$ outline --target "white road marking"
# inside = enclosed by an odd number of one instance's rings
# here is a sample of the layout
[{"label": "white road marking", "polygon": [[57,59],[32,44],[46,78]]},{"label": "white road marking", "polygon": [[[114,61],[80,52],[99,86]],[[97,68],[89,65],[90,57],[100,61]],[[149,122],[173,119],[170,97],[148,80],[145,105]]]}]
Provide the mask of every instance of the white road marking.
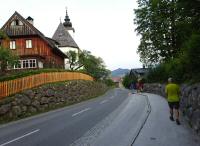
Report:
[{"label": "white road marking", "polygon": [[100,104],[104,104],[104,103],[108,102],[108,100],[104,100],[100,102]]},{"label": "white road marking", "polygon": [[72,117],[76,116],[91,109],[92,108],[87,108],[83,110],[82,110],[79,112],[73,114]]},{"label": "white road marking", "polygon": [[33,134],[41,130],[39,129],[36,130],[31,132],[19,137],[7,142],[0,145],[0,146],[4,146],[16,141],[17,141],[23,138]]}]

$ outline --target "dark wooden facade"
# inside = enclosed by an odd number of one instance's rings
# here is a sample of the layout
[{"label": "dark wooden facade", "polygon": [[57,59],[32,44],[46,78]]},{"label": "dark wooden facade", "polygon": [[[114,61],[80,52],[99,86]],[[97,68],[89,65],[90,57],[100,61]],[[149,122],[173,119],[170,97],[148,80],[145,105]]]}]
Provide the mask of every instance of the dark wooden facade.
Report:
[{"label": "dark wooden facade", "polygon": [[[10,40],[3,40],[2,43],[3,46],[11,49],[13,53],[17,54],[20,58],[22,65],[21,63],[20,67],[15,67],[16,69],[33,68],[64,68],[64,58],[66,58],[66,55],[60,51],[57,47],[58,43],[55,41],[51,39],[44,36],[40,31],[35,28],[31,22],[23,18],[19,13],[15,12],[11,17],[5,24],[1,29],[3,31],[8,35],[9,39]],[[15,47],[13,50],[10,46],[10,44],[13,40],[15,43]],[[31,47],[27,47],[26,41],[27,41],[28,39],[31,43]],[[36,65],[29,64],[33,62],[33,60]],[[27,66],[25,63],[28,63]],[[23,64],[24,61],[24,65]]]}]

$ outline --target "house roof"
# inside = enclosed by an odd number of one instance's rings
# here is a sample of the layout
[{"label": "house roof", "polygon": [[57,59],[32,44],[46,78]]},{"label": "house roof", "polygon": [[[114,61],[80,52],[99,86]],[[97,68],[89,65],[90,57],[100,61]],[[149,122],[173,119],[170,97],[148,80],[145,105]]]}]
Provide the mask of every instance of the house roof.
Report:
[{"label": "house roof", "polygon": [[136,74],[134,75],[138,74],[142,75],[146,74],[149,70],[148,68],[138,68],[134,69],[131,69],[130,74]]},{"label": "house roof", "polygon": [[120,77],[112,77],[113,82],[117,83],[120,82],[121,82],[122,78]]},{"label": "house roof", "polygon": [[57,41],[47,37],[45,37],[49,43],[50,44],[53,46],[54,46],[53,52],[54,52],[65,58],[68,58],[66,54],[65,54],[59,49],[54,45],[59,45],[59,43]]},{"label": "house roof", "polygon": [[[49,38],[45,37],[43,33],[42,33],[30,23],[17,12],[15,10],[15,12],[3,26],[1,29],[3,31],[10,37],[15,37],[30,36],[38,36],[44,40],[53,50],[55,52],[60,53],[58,54],[64,58],[68,57],[63,53],[56,47],[56,43],[55,42],[50,40]],[[12,22],[17,20],[21,22],[19,23],[22,23],[22,25],[14,26],[11,25]]]},{"label": "house roof", "polygon": [[59,42],[59,46],[62,47],[68,47],[79,48],[78,46],[68,31],[68,29],[61,23],[60,23],[52,38],[57,41]]},{"label": "house roof", "polygon": [[[15,12],[3,26],[1,29],[2,30],[10,37],[15,36],[21,36],[34,35],[38,35],[44,37],[44,35],[30,23],[17,12],[15,10]],[[15,26],[15,27],[10,24],[14,21],[17,20],[22,21],[23,25]]]}]

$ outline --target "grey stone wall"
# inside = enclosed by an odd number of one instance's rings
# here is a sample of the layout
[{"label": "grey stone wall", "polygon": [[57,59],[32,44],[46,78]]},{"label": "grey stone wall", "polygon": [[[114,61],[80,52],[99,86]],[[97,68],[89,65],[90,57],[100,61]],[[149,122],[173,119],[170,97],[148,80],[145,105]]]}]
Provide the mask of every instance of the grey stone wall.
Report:
[{"label": "grey stone wall", "polygon": [[[183,115],[187,120],[193,129],[199,134],[200,134],[200,83],[197,84],[189,85],[184,84],[182,85],[181,86],[181,95],[180,108],[183,114]],[[165,92],[165,85],[163,84],[145,84],[144,87],[144,91],[146,92],[158,94],[164,97],[166,97]]]},{"label": "grey stone wall", "polygon": [[80,81],[69,81],[65,83],[52,84],[40,86],[40,87],[23,91],[23,92],[6,98],[2,100],[0,100],[0,122],[10,121],[12,120],[19,119],[23,117],[26,117],[39,112],[43,112],[52,109],[57,108],[61,106],[65,106],[66,104],[70,104],[78,102],[85,100],[89,98],[95,97],[104,93],[105,93],[108,88],[105,84],[89,81],[84,81],[78,80]]}]

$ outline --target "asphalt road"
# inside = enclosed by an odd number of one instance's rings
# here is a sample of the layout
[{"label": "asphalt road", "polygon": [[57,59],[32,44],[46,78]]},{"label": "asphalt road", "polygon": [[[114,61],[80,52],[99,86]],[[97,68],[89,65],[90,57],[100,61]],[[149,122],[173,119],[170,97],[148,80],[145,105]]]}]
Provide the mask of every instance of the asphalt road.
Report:
[{"label": "asphalt road", "polygon": [[75,146],[199,146],[200,142],[198,137],[185,125],[182,119],[181,120],[182,124],[178,126],[175,122],[170,121],[168,115],[168,108],[166,100],[158,95],[150,94],[130,94],[128,90],[122,89],[115,89],[108,92],[104,95],[100,97],[84,102],[64,108],[43,114],[0,126],[0,146]]},{"label": "asphalt road", "polygon": [[[94,99],[74,105],[54,111],[43,114],[15,122],[5,125],[0,125],[0,146],[54,146],[56,145],[61,146],[65,146],[78,144],[78,141],[82,140],[85,134],[93,132],[93,136],[95,135],[94,133],[101,133],[100,130],[109,128],[109,122],[111,122],[121,111],[125,114],[130,110],[134,111],[132,107],[134,103],[136,109],[134,113],[139,113],[143,108],[138,104],[140,103],[144,105],[143,101],[137,102],[130,102],[129,90],[119,89],[108,91],[105,95],[98,98]],[[129,114],[129,117],[134,116],[134,114]],[[123,116],[118,119],[125,119]],[[139,118],[137,115],[135,119]],[[130,124],[134,126],[134,123]],[[96,128],[98,125],[100,128]]]}]

